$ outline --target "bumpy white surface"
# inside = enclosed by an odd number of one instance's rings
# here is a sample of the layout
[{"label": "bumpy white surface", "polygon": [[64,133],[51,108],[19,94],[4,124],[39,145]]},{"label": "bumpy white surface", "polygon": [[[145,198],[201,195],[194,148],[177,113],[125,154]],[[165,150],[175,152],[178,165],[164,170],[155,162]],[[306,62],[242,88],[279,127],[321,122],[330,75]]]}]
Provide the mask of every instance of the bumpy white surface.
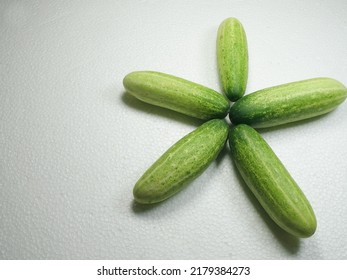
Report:
[{"label": "bumpy white surface", "polygon": [[317,259],[347,259],[347,102],[328,115],[306,122],[262,131],[263,135],[297,181],[312,204],[318,220],[318,231],[309,239],[298,240],[283,232],[268,218],[238,175],[226,149],[204,174],[183,191],[165,202],[152,207],[141,207],[133,203],[132,188],[139,177],[168,147],[199,125],[200,121],[142,103],[124,93],[122,78],[133,70],[154,70],[173,74],[202,84],[220,91],[216,63],[215,38],[220,21],[228,17],[237,17],[243,24],[248,35],[250,68],[247,93],[269,86],[319,76],[332,77],[347,85],[347,1],[200,1],[175,1],[144,0],[134,1],[0,1],[0,257],[4,259]]}]

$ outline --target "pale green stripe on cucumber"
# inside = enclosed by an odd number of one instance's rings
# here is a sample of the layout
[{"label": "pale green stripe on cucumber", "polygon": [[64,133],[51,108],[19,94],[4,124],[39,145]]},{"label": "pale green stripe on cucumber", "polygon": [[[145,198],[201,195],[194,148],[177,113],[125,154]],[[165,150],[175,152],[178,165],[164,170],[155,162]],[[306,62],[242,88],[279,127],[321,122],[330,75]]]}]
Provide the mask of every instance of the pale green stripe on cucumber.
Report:
[{"label": "pale green stripe on cucumber", "polygon": [[265,210],[274,221],[283,229],[294,236],[301,237],[308,237],[314,234],[317,225],[315,215],[311,206],[304,194],[271,148],[256,130],[249,126],[241,124],[230,130],[229,143],[233,160],[244,180]]},{"label": "pale green stripe on cucumber", "polygon": [[233,124],[247,124],[257,128],[269,127],[297,121],[313,117],[324,114],[333,110],[347,98],[347,88],[339,82],[330,78],[316,78],[294,82],[263,89],[245,96],[241,99],[234,103],[230,110],[229,117]]},{"label": "pale green stripe on cucumber", "polygon": [[240,21],[235,18],[228,18],[220,24],[217,35],[217,59],[220,78],[225,95],[232,101],[235,101],[242,97],[245,93],[248,76],[248,51],[246,34]]},{"label": "pale green stripe on cucumber", "polygon": [[217,118],[223,118],[228,114],[229,108],[229,101],[221,94],[211,89],[184,79],[163,73],[151,71],[136,71],[125,76],[123,83],[126,90],[135,97],[145,102],[162,107],[201,119],[206,120]]},{"label": "pale green stripe on cucumber", "polygon": [[162,155],[144,174],[137,182],[133,190],[134,197],[137,202],[144,204],[149,204],[162,201],[170,197],[182,189],[186,183],[200,175],[217,156],[222,149],[228,137],[229,127],[227,123],[223,120],[214,119],[205,123],[187,135],[177,142]]}]

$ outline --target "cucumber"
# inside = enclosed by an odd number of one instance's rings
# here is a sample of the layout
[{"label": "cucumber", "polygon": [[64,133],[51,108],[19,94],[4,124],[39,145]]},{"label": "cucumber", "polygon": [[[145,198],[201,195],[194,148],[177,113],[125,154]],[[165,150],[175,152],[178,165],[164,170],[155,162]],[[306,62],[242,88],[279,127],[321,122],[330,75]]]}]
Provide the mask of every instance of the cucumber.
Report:
[{"label": "cucumber", "polygon": [[158,72],[148,71],[136,71],[125,76],[123,83],[126,90],[135,97],[145,102],[162,107],[201,119],[206,120],[217,118],[223,118],[228,114],[229,108],[229,101],[221,94],[213,90],[203,86],[178,77]]},{"label": "cucumber", "polygon": [[314,234],[317,224],[314,212],[310,204],[305,196],[279,159],[270,147],[256,130],[247,125],[242,124],[233,128],[230,133],[229,139],[229,143],[233,160],[242,177],[262,206],[272,219],[283,229],[294,236],[301,237],[308,237]]},{"label": "cucumber", "polygon": [[333,110],[347,98],[347,90],[345,86],[336,80],[329,78],[316,78],[289,83],[260,90],[245,96],[241,99],[234,103],[230,110],[229,117],[233,124],[247,124],[257,128],[261,128],[274,126],[297,121],[313,117],[324,114]]},{"label": "cucumber", "polygon": [[200,175],[218,155],[227,140],[229,128],[228,124],[223,120],[214,119],[205,123],[181,139],[170,148],[151,166],[137,182],[133,190],[133,194],[136,201],[143,204],[148,204],[160,202],[170,197],[182,189],[188,181],[190,181]]},{"label": "cucumber", "polygon": [[245,93],[248,76],[248,52],[246,35],[243,27],[239,20],[235,18],[228,18],[221,23],[218,30],[217,39],[217,59],[220,78],[225,95],[232,101],[235,101],[242,97]]}]

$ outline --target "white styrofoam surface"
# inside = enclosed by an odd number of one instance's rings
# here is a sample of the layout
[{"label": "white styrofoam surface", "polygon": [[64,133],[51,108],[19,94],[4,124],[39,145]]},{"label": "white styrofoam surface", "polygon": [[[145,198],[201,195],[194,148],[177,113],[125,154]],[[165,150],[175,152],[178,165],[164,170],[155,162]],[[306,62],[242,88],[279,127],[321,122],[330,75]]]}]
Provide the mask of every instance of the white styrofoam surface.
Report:
[{"label": "white styrofoam surface", "polygon": [[306,194],[314,209],[318,220],[318,231],[309,239],[298,240],[281,231],[267,216],[252,196],[236,171],[226,148],[201,177],[180,193],[163,203],[152,207],[141,207],[133,203],[132,188],[139,177],[166,149],[201,123],[197,120],[142,103],[124,93],[122,78],[133,70],[154,70],[173,74],[202,84],[220,91],[216,65],[215,42],[218,25],[227,17],[238,17],[243,24],[248,36],[250,66],[247,93],[269,86],[313,77],[326,76],[334,78],[347,85],[347,2],[342,0],[328,1],[182,1],[143,0],[139,1],[0,1],[0,258],[5,259],[347,259],[347,102],[328,115],[309,121],[261,132]]}]

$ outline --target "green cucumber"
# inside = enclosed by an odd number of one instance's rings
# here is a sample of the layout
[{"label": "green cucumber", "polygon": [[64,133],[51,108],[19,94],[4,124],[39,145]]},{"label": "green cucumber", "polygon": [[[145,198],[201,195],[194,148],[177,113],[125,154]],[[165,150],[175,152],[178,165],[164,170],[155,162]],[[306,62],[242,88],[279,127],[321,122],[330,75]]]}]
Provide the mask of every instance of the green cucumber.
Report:
[{"label": "green cucumber", "polygon": [[218,30],[217,39],[217,59],[220,78],[225,95],[232,101],[235,101],[242,97],[245,93],[248,76],[248,59],[247,38],[243,27],[239,20],[235,18],[228,18],[221,23]]},{"label": "green cucumber", "polygon": [[238,170],[246,183],[265,210],[274,221],[283,229],[294,236],[301,237],[308,237],[314,234],[317,225],[315,215],[311,206],[307,199],[303,193],[274,152],[257,131],[248,125],[241,124],[233,128],[230,133],[229,141],[232,157]]},{"label": "green cucumber", "polygon": [[190,181],[200,175],[218,155],[227,140],[229,128],[228,124],[223,120],[214,119],[205,123],[187,135],[177,142],[162,155],[144,174],[137,182],[133,190],[133,194],[136,201],[143,204],[148,204],[160,202],[170,197],[182,189],[188,181]]},{"label": "green cucumber", "polygon": [[345,86],[336,80],[329,78],[317,78],[294,82],[263,89],[245,96],[241,99],[234,103],[230,110],[229,117],[233,124],[247,124],[257,128],[269,127],[297,121],[313,117],[324,114],[333,110],[347,98],[347,90]]},{"label": "green cucumber", "polygon": [[223,118],[228,114],[229,108],[229,101],[221,94],[213,90],[203,86],[178,77],[158,72],[148,71],[136,71],[125,76],[123,83],[126,90],[135,97],[145,102],[162,107],[201,119],[206,120],[217,118]]}]

